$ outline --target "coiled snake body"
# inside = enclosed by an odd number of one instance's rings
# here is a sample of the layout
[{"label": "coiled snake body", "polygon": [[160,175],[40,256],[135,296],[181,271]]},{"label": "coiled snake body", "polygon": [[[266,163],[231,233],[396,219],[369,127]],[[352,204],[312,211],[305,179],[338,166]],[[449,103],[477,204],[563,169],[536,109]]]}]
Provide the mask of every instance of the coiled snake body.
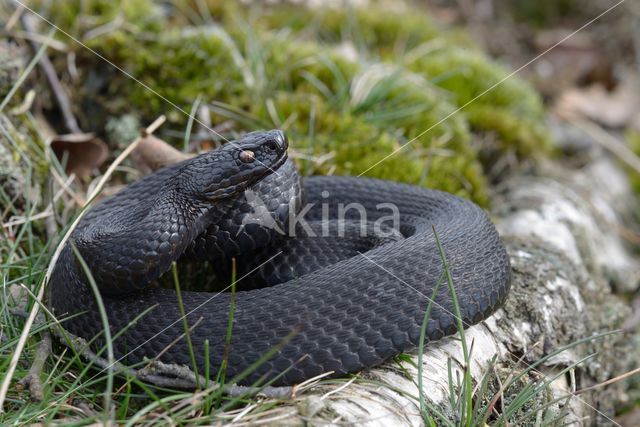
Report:
[{"label": "coiled snake body", "polygon": [[[224,281],[230,270],[231,258],[237,258],[238,290],[235,295],[231,341],[226,343],[232,293],[184,292],[182,297],[195,357],[200,373],[205,367],[205,339],[209,347],[209,367],[214,371],[227,359],[226,378],[239,374],[275,347],[275,354],[252,371],[242,382],[276,378],[275,384],[294,384],[332,370],[336,376],[379,364],[418,343],[425,310],[445,268],[434,237],[434,228],[445,252],[465,327],[486,318],[502,304],[510,286],[510,268],[507,253],[487,215],[476,204],[443,192],[379,180],[344,177],[306,177],[301,182],[291,161],[286,158],[287,140],[280,131],[254,132],[231,144],[161,170],[137,182],[91,209],[78,225],[57,264],[48,291],[48,304],[69,332],[103,346],[102,325],[89,280],[70,244],[74,245],[87,264],[103,298],[112,334],[122,333],[113,340],[114,355],[130,365],[157,356],[164,363],[191,364],[175,291],[152,285],[177,260],[208,260]],[[426,330],[426,340],[435,340],[457,331],[452,296],[446,283],[438,288]]]}]

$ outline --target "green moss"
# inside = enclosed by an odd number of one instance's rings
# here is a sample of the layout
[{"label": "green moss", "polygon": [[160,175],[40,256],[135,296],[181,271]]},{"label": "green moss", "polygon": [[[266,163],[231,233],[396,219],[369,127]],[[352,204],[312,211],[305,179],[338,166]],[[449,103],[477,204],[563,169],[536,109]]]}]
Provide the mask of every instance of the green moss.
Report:
[{"label": "green moss", "polygon": [[[252,33],[230,33],[218,28],[205,30],[172,31],[151,39],[137,39],[116,34],[92,42],[92,46],[182,109],[187,110],[196,96],[203,96],[203,102],[215,101],[214,122],[232,119],[246,129],[273,127],[284,127],[293,137],[293,149],[315,158],[327,158],[327,162],[299,161],[305,173],[358,174],[438,187],[486,203],[485,183],[473,149],[469,144],[470,136],[466,121],[460,115],[447,118],[456,108],[447,101],[448,96],[420,77],[407,72],[381,68],[379,76],[332,48],[268,34],[259,39]],[[103,105],[111,116],[132,110],[148,121],[167,110],[167,104],[154,93],[127,78],[113,74],[106,80]],[[169,117],[178,126],[183,126],[187,118],[175,110]],[[413,143],[396,154],[392,154],[403,144],[417,137]],[[92,57],[79,51],[85,62]],[[95,90],[87,87],[86,94]]]},{"label": "green moss", "polygon": [[[637,155],[640,156],[640,132],[633,130],[629,130],[626,134],[626,138],[629,144],[630,149]],[[640,195],[640,173],[629,168],[626,168],[629,172],[630,181],[633,189],[636,193],[636,194]]]},{"label": "green moss", "polygon": [[[440,29],[426,14],[403,8],[391,11],[376,5],[368,9],[308,9],[283,5],[245,7],[233,2],[210,1],[197,3],[186,0],[174,2],[172,18],[159,16],[156,8],[144,1],[137,6],[156,19],[152,26],[141,16],[122,15],[136,24],[131,31],[112,31],[88,40],[90,46],[141,81],[142,85],[104,66],[95,56],[78,47],[76,53],[85,85],[76,91],[76,102],[84,107],[86,128],[99,129],[109,117],[132,113],[145,122],[163,113],[168,115],[173,128],[185,126],[187,116],[169,104],[188,112],[195,98],[210,106],[212,122],[233,121],[237,132],[281,126],[292,136],[293,148],[305,173],[360,174],[441,188],[486,203],[486,183],[471,136],[473,131],[492,132],[499,138],[499,148],[528,158],[548,148],[541,101],[529,86],[514,77],[501,81],[509,73],[477,50],[459,32]],[[105,20],[115,12],[102,0],[75,1],[64,13],[51,9],[52,16],[70,23],[74,13],[105,10]],[[459,112],[459,108],[490,88],[489,92]],[[221,25],[192,26],[218,19]],[[59,57],[59,68],[64,71],[67,58]],[[210,10],[201,9],[206,2]]]},{"label": "green moss", "polygon": [[[135,52],[129,52],[127,43],[116,42],[115,47],[121,60],[128,64],[128,68],[150,88],[160,88],[162,96],[182,107],[186,107],[201,93],[207,94],[209,99],[220,98],[228,99],[233,98],[238,101],[238,107],[242,108],[246,106],[247,85],[243,80],[242,65],[235,62],[231,50],[219,34],[210,34],[203,31],[193,35],[174,34],[145,45],[137,43],[139,47]],[[138,85],[130,85],[130,81],[122,81],[123,85],[133,89],[133,99],[144,106],[144,112],[157,112],[166,107],[165,101],[146,88]]]},{"label": "green moss", "polygon": [[[389,5],[369,8],[317,8],[313,10],[290,5],[282,5],[262,8],[255,23],[273,30],[284,28],[306,34],[316,40],[326,43],[334,43],[349,40],[365,52],[376,52],[386,54],[410,49],[430,40],[443,36],[442,29],[438,27],[423,9],[408,11],[409,6],[396,3],[395,8]],[[229,15],[234,16],[239,11],[233,10]],[[412,4],[411,8],[420,7]]]},{"label": "green moss", "polygon": [[135,31],[161,31],[162,11],[158,5],[151,0],[70,0],[62,2],[56,2],[37,0],[29,5],[66,32],[86,42],[88,36],[92,35],[88,31],[106,25],[111,25],[107,32],[120,31],[126,32]]},{"label": "green moss", "polygon": [[[481,203],[486,203],[485,184],[480,169],[472,152],[468,150],[466,155],[460,154],[453,155],[449,158],[435,154],[429,155],[423,144],[410,145],[402,149],[397,135],[399,131],[392,128],[383,129],[363,119],[356,113],[334,111],[317,95],[312,96],[302,95],[293,97],[288,93],[282,92],[272,100],[279,120],[286,124],[285,129],[290,136],[295,156],[303,159],[299,163],[304,174],[326,174],[326,173],[369,176],[437,187],[463,196],[470,197]],[[268,114],[264,105],[254,111],[254,115],[261,116]]]},{"label": "green moss", "polygon": [[380,9],[372,8],[352,10],[346,9],[322,9],[310,11],[304,8],[283,6],[268,8],[261,13],[258,22],[272,29],[285,27],[325,43],[348,41],[355,43],[360,49],[361,54],[402,63],[410,70],[423,76],[450,93],[456,105],[460,107],[473,100],[460,114],[465,115],[474,130],[496,132],[503,150],[511,150],[524,157],[547,153],[551,150],[550,137],[544,123],[544,112],[541,98],[530,86],[516,76],[509,76],[509,71],[490,59],[476,48],[467,38],[458,32],[440,29],[425,13],[418,13],[413,9],[402,9],[381,13]]},{"label": "green moss", "polygon": [[426,76],[435,84],[451,93],[475,130],[496,132],[505,149],[513,148],[518,155],[527,156],[547,153],[551,150],[550,137],[544,123],[544,110],[541,98],[529,85],[515,76],[510,75],[506,69],[488,59],[484,54],[457,47],[449,47],[430,51],[407,64],[409,68]]}]

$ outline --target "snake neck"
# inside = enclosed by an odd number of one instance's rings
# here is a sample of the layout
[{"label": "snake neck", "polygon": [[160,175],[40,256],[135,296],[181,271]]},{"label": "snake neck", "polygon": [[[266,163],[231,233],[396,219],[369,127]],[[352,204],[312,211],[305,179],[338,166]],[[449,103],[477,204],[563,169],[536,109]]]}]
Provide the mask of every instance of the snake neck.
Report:
[{"label": "snake neck", "polygon": [[118,295],[128,293],[144,288],[171,268],[171,264],[179,258],[191,242],[211,224],[219,220],[229,207],[231,202],[217,202],[209,205],[204,201],[185,196],[170,183],[165,183],[151,200],[141,201],[123,205],[99,222],[85,227],[79,227],[79,233],[72,236],[72,244],[76,245],[80,254],[89,267],[90,272],[99,288],[105,293]]}]

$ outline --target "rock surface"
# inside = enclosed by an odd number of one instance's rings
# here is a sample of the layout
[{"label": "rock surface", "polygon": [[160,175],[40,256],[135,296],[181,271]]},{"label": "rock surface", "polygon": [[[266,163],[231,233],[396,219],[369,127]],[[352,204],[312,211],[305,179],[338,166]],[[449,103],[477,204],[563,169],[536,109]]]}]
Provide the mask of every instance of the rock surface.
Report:
[{"label": "rock surface", "polygon": [[[467,330],[465,336],[471,347],[471,374],[475,384],[480,382],[485,372],[504,381],[511,375],[517,375],[542,358],[565,346],[598,333],[617,330],[631,314],[631,308],[615,293],[633,291],[638,288],[640,264],[632,255],[625,239],[624,224],[632,209],[632,197],[627,178],[613,160],[600,156],[578,170],[569,170],[553,163],[544,164],[535,175],[517,177],[496,190],[493,216],[510,253],[514,277],[512,291],[504,307],[488,320]],[[592,340],[558,353],[526,374],[519,384],[549,382],[549,389],[544,389],[529,403],[534,407],[555,398],[567,397],[532,415],[527,420],[562,418],[563,422],[575,425],[613,425],[613,402],[626,399],[622,383],[579,394],[574,393],[628,371],[640,352],[631,344],[638,334],[637,326],[635,332],[621,332]],[[394,361],[365,373],[353,382],[344,380],[333,385],[319,385],[302,391],[293,402],[274,409],[270,414],[279,423],[354,423],[371,426],[422,424],[416,381],[418,357],[414,351],[406,361]],[[450,337],[428,346],[423,359],[424,393],[431,405],[455,423],[457,412],[450,406],[449,362],[455,379],[463,369],[464,359],[458,337]],[[491,399],[501,386],[491,379],[484,399]],[[505,391],[505,402],[519,392],[517,383],[512,391]],[[525,407],[514,415],[515,420],[532,412]],[[260,420],[247,413],[245,420]]]}]

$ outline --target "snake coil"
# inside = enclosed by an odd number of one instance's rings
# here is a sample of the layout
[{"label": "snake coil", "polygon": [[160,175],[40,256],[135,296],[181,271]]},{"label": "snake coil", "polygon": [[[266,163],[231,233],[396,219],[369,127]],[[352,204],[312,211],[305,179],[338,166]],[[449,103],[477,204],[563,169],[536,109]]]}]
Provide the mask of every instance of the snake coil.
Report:
[{"label": "snake coil", "polygon": [[[226,343],[231,301],[231,293],[183,292],[182,298],[199,372],[205,368],[205,340],[209,347],[209,364],[214,373],[226,357],[228,379],[244,371],[274,347],[278,351],[244,378],[245,383],[272,378],[279,385],[294,384],[328,371],[341,375],[374,366],[418,343],[424,313],[444,268],[434,236],[435,228],[449,265],[464,326],[486,319],[503,303],[510,285],[510,264],[505,248],[485,212],[473,203],[447,193],[387,181],[346,177],[300,177],[287,155],[288,141],[281,131],[253,132],[238,140],[184,162],[161,169],[95,205],[80,222],[58,260],[48,291],[48,304],[67,331],[91,341],[96,349],[104,345],[102,323],[89,280],[70,245],[75,245],[86,262],[101,293],[111,329],[115,356],[128,365],[159,356],[160,362],[191,365],[175,291],[153,285],[177,261],[207,261],[214,265],[218,279],[228,281],[231,259],[236,257],[239,281],[235,299],[230,346]],[[457,331],[452,297],[446,284],[438,288],[426,330],[426,340],[436,340]]]}]

